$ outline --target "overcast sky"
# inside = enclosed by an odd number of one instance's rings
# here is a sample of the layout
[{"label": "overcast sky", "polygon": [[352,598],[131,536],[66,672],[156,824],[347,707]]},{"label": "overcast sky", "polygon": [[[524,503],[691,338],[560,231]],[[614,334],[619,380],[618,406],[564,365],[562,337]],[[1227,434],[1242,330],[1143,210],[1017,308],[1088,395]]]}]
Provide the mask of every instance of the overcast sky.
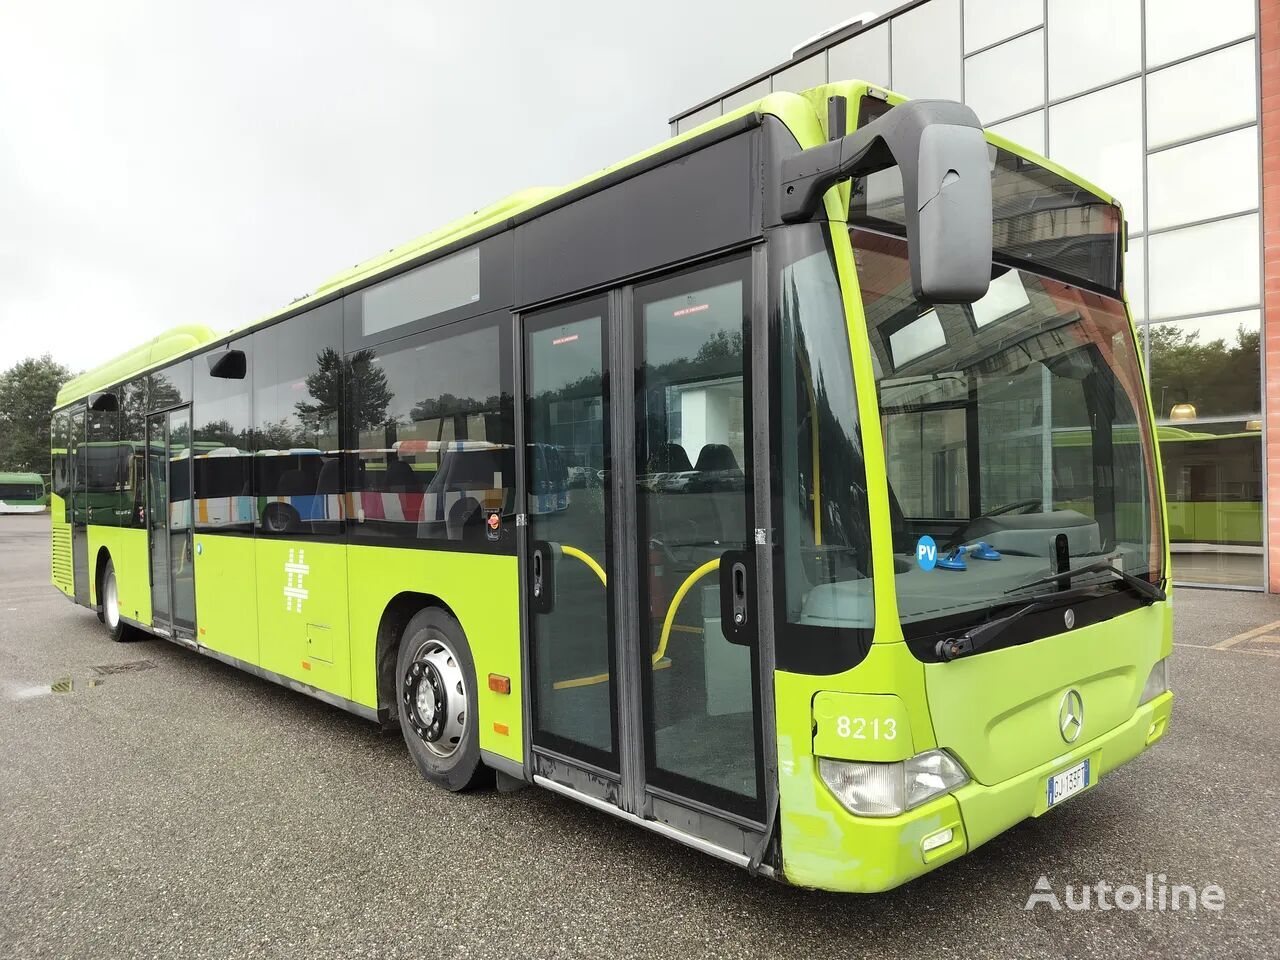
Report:
[{"label": "overcast sky", "polygon": [[190,321],[225,330],[270,313],[339,271],[523,187],[565,183],[665,139],[670,115],[786,58],[792,45],[860,11],[891,7],[889,0],[723,0],[654,0],[622,6],[597,2],[325,2],[321,0],[42,2],[0,5],[0,371],[27,355],[47,352],[76,370],[86,369],[172,326]]}]

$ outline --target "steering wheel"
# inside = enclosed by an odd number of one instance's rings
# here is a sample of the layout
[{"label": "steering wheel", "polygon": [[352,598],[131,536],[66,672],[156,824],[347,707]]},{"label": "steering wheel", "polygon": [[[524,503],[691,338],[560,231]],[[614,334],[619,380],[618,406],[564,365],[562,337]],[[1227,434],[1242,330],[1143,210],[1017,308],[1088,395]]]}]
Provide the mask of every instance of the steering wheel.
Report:
[{"label": "steering wheel", "polygon": [[1042,504],[1042,498],[1027,498],[1002,505],[971,519],[953,535],[944,548],[949,550],[964,542],[966,538],[964,534],[975,524],[981,520],[1016,512],[1020,514],[1030,513],[1032,509]]}]

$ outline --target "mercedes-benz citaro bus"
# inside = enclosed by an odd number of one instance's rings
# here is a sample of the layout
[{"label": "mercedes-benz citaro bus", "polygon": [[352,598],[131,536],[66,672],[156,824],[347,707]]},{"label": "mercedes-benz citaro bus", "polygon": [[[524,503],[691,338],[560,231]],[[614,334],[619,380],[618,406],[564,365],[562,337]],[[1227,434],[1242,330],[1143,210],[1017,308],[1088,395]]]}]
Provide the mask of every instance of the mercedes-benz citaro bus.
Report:
[{"label": "mercedes-benz citaro bus", "polygon": [[[283,312],[226,335],[184,325],[68,383],[54,414],[53,582],[99,615],[115,638],[152,633],[401,731],[421,774],[444,789],[536,784],[749,869],[796,884],[841,891],[883,891],[949,862],[1011,827],[1095,788],[1163,735],[1170,716],[1168,550],[1152,415],[1124,294],[1125,219],[1112,197],[1059,167],[980,129],[970,109],[947,101],[908,101],[858,81],[769,96],[566,188],[527,190],[338,276]],[[131,509],[87,512],[86,443],[138,451]]]},{"label": "mercedes-benz citaro bus", "polygon": [[0,514],[9,513],[35,513],[44,512],[48,507],[48,495],[44,479],[40,474],[31,472],[0,472]]}]

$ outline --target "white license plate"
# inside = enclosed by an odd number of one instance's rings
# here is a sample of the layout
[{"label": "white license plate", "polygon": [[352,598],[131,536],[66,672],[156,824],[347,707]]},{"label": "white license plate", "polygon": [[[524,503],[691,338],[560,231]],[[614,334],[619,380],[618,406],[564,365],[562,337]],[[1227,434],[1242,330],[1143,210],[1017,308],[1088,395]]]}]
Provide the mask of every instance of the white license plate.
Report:
[{"label": "white license plate", "polygon": [[1061,773],[1049,777],[1047,783],[1047,802],[1050,807],[1072,796],[1088,787],[1091,782],[1090,760],[1086,759],[1075,766]]}]

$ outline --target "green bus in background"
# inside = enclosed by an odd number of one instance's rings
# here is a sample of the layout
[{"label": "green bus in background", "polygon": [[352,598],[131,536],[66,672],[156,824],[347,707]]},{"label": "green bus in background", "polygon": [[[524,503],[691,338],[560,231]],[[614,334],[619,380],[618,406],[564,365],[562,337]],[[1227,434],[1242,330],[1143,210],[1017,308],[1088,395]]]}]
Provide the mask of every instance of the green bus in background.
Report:
[{"label": "green bus in background", "polygon": [[[1124,291],[1124,217],[1112,197],[1052,163],[982,130],[966,106],[907,100],[855,80],[764,98],[566,188],[523,191],[336,277],[282,312],[229,334],[184,325],[66,384],[53,415],[53,583],[102,619],[114,638],[154,634],[400,731],[422,775],[444,789],[535,784],[754,871],[799,885],[842,891],[883,891],[956,859],[1027,817],[1047,814],[1162,738],[1171,714],[1169,544],[1154,423]],[[1080,452],[1054,454],[1067,430]]]},{"label": "green bus in background", "polygon": [[29,472],[0,472],[0,514],[9,513],[34,513],[43,512],[48,509],[49,497],[44,479],[40,474]]}]

